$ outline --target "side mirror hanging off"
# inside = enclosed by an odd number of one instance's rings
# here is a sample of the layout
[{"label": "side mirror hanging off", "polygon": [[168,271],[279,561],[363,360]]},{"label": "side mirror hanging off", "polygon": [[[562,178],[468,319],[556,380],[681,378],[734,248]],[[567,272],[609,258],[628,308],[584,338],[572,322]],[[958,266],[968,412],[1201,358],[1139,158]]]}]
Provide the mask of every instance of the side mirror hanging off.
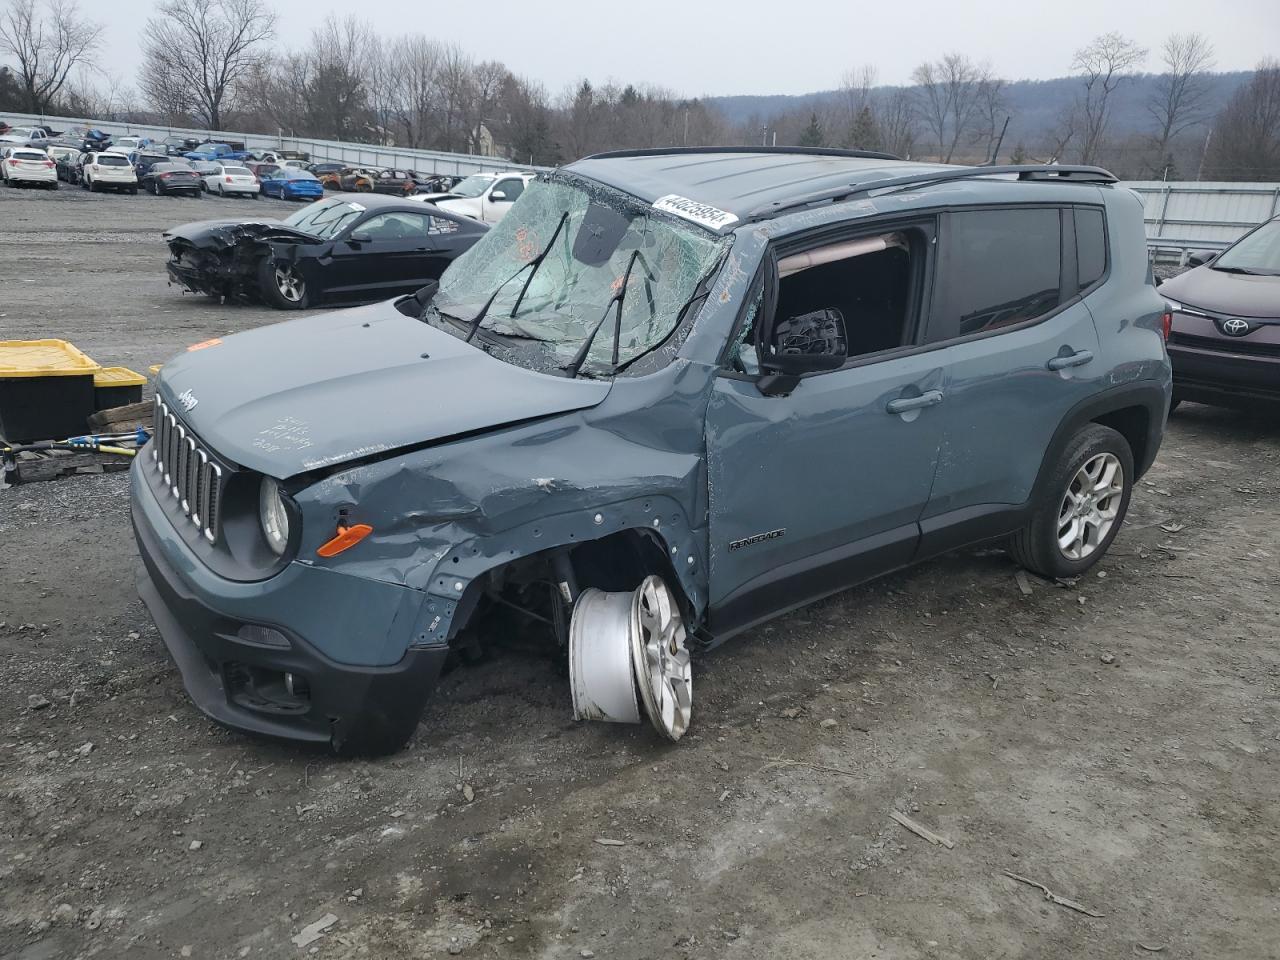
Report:
[{"label": "side mirror hanging off", "polygon": [[767,349],[761,365],[765,373],[757,383],[764,395],[784,395],[794,390],[802,374],[839,369],[848,358],[847,333],[843,315],[838,309],[826,308],[783,320],[773,325],[771,332],[772,342]]}]

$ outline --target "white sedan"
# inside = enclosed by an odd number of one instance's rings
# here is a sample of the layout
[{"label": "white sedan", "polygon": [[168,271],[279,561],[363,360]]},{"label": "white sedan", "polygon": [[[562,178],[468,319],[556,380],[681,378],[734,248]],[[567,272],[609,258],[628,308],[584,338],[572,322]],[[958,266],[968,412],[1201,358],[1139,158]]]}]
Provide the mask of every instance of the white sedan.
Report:
[{"label": "white sedan", "polygon": [[447,212],[457,214],[487,223],[495,223],[503,217],[533,178],[534,174],[501,174],[483,173],[467,177],[446,193],[415,194],[406,199],[430,203]]},{"label": "white sedan", "polygon": [[21,183],[41,185],[47,189],[57,189],[56,163],[43,151],[35,148],[16,147],[5,149],[0,160],[0,179],[10,186],[15,186]]},{"label": "white sedan", "polygon": [[239,164],[225,163],[214,163],[216,169],[203,177],[208,192],[221,196],[238,195],[248,195],[258,198],[260,191],[260,183],[249,169]]}]

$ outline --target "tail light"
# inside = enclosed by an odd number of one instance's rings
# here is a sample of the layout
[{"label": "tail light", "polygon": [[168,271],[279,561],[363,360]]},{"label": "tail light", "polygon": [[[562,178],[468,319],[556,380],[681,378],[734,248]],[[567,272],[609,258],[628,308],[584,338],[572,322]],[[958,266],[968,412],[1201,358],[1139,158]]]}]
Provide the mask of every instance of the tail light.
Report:
[{"label": "tail light", "polygon": [[225,177],[225,182],[229,184],[233,182],[233,178],[229,175]]},{"label": "tail light", "polygon": [[174,175],[170,172],[163,172],[159,174],[159,179],[167,179]]},{"label": "tail light", "polygon": [[55,167],[55,163],[50,160],[48,161],[44,161],[43,165],[48,168],[52,168]]},{"label": "tail light", "polygon": [[1162,325],[1162,334],[1165,341],[1169,339],[1171,332],[1173,320],[1173,316],[1171,310],[1166,310],[1162,315],[1161,319]]}]

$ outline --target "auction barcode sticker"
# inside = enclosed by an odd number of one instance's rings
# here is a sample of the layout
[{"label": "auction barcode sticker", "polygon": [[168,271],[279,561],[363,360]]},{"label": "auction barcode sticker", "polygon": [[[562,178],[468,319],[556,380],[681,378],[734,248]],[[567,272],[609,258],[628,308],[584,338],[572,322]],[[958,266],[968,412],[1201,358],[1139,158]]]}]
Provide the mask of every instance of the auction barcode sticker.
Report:
[{"label": "auction barcode sticker", "polygon": [[710,205],[677,195],[673,194],[661,197],[653,203],[653,208],[667,212],[714,230],[718,230],[740,220],[737,216],[729,212],[721,210]]}]

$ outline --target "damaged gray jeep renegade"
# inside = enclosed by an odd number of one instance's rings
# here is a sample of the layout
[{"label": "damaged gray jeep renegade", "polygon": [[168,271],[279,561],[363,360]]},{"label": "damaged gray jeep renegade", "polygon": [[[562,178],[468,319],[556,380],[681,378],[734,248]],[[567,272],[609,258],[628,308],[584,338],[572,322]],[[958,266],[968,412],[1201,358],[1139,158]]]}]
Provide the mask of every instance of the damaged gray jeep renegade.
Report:
[{"label": "damaged gray jeep renegade", "polygon": [[601,154],[538,177],[501,222],[427,288],[399,300],[308,317],[201,344],[165,365],[156,386],[154,437],[133,468],[132,516],[143,561],[138,587],[197,707],[229,727],[361,753],[397,750],[417,728],[427,696],[447,663],[498,637],[537,631],[568,661],[571,705],[576,717],[650,723],[673,741],[687,730],[693,705],[689,654],[845,587],[968,544],[1002,542],[1019,564],[1048,577],[1074,577],[1096,564],[1120,529],[1134,484],[1157,456],[1171,395],[1167,307],[1151,281],[1139,200],[1097,167],[963,167],[906,162],[885,155],[823,150],[702,148]]}]

